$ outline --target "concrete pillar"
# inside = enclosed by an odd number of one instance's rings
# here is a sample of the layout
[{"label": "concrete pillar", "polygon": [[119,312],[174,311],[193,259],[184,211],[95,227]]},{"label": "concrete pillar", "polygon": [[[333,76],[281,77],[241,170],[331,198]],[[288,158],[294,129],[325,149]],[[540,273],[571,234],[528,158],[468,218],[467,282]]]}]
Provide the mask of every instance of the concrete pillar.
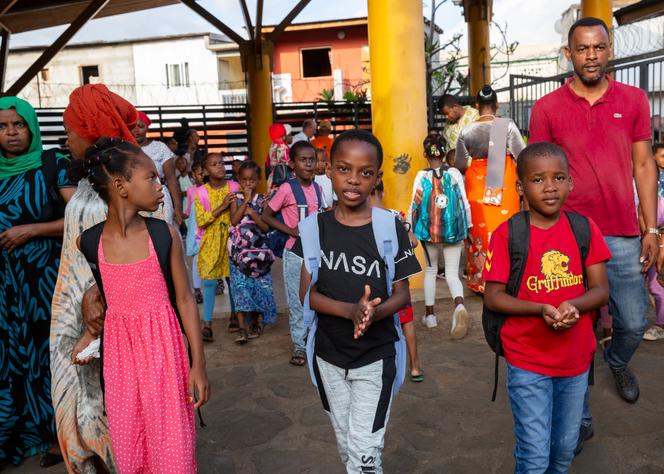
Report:
[{"label": "concrete pillar", "polygon": [[425,166],[422,149],[422,142],[427,132],[425,61],[424,56],[424,38],[422,4],[418,1],[390,0],[368,0],[368,22],[371,80],[372,114],[372,130],[382,144],[384,152],[383,177],[385,188],[385,207],[406,211],[410,204],[412,184],[417,171]]},{"label": "concrete pillar", "polygon": [[490,45],[489,26],[492,16],[492,0],[464,0],[464,15],[467,23],[468,39],[468,66],[470,85],[470,95],[475,96],[483,86],[491,83],[490,58]]},{"label": "concrete pillar", "polygon": [[612,28],[613,16],[612,0],[581,0],[581,17],[595,17],[604,21],[610,29]]},{"label": "concrete pillar", "polygon": [[249,44],[242,48],[243,65],[247,76],[248,84],[249,141],[251,154],[250,158],[256,162],[262,168],[262,179],[258,189],[264,190],[266,179],[264,165],[271,143],[269,135],[269,128],[273,121],[272,82],[271,78],[272,60],[272,44],[263,40],[261,52],[257,55],[253,46]]}]

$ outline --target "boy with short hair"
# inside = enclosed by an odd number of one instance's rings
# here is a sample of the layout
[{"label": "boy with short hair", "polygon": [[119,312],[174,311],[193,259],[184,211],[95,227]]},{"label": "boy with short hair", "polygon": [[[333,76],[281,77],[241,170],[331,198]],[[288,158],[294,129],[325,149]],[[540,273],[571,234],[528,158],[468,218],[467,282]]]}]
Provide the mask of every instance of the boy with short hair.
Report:
[{"label": "boy with short hair", "polygon": [[[382,259],[374,232],[373,212],[388,212],[370,207],[368,199],[381,176],[382,147],[374,135],[362,130],[349,130],[337,137],[331,148],[331,178],[338,201],[334,210],[316,215],[320,250],[316,284],[309,292],[309,306],[317,315],[316,331],[313,340],[312,369],[324,408],[329,414],[335,433],[341,459],[349,473],[382,473],[381,452],[393,394],[404,374],[398,371],[400,359],[396,343],[401,344],[400,329],[394,315],[410,302],[408,278],[421,270],[413,251],[406,231],[395,215],[387,215],[383,238],[394,232],[392,263]],[[304,302],[312,278],[304,263],[299,293]],[[388,264],[394,266],[392,292],[388,287]],[[303,257],[303,244],[299,239],[292,251]],[[305,247],[311,249],[311,242],[305,242]]]},{"label": "boy with short hair", "polygon": [[[507,384],[515,425],[516,445],[515,449],[516,473],[567,473],[573,458],[582,417],[584,397],[588,383],[588,373],[596,347],[591,312],[608,302],[609,290],[605,263],[611,255],[598,227],[588,218],[589,244],[585,262],[581,261],[581,252],[571,225],[572,216],[561,216],[561,209],[573,186],[566,155],[558,145],[541,142],[529,146],[521,152],[517,165],[517,191],[528,203],[529,245],[523,274],[516,298],[506,292],[511,270],[509,223],[503,223],[492,235],[484,271],[486,285],[484,303],[489,310],[507,315],[499,335],[508,369]],[[513,219],[523,217],[519,213]]]},{"label": "boy with short hair", "polygon": [[[271,227],[291,237],[286,242],[283,254],[283,276],[289,310],[289,320],[291,337],[294,347],[290,363],[297,366],[303,366],[306,362],[305,342],[306,336],[306,329],[304,325],[302,305],[299,298],[299,287],[302,259],[290,250],[299,234],[298,223],[308,214],[316,213],[327,206],[323,197],[319,200],[320,189],[314,181],[314,171],[316,162],[315,149],[308,141],[301,141],[294,144],[289,151],[289,157],[296,179],[301,187],[307,204],[306,212],[299,208],[291,183],[288,181],[282,184],[271,199],[261,218]],[[284,223],[277,219],[276,214],[281,211]]]}]

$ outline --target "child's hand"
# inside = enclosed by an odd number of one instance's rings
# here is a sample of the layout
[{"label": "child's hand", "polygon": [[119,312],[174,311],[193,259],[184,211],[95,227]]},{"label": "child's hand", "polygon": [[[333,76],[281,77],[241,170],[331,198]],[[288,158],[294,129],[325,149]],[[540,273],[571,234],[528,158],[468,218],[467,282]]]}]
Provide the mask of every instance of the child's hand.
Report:
[{"label": "child's hand", "polygon": [[299,237],[299,229],[297,226],[289,228],[291,229],[291,230],[289,234],[290,236],[295,237]]},{"label": "child's hand", "polygon": [[561,320],[555,325],[553,327],[560,330],[568,329],[575,325],[578,321],[580,316],[577,308],[569,303],[570,302],[565,301],[559,306],[558,311],[561,315]]},{"label": "child's hand", "polygon": [[541,314],[545,321],[547,325],[556,328],[559,323],[562,319],[562,317],[558,310],[554,307],[552,305],[544,304],[542,308]]},{"label": "child's hand", "polygon": [[381,298],[375,298],[370,301],[370,296],[371,290],[369,285],[365,285],[363,296],[355,306],[352,317],[355,328],[354,329],[354,339],[361,337],[366,331],[372,322],[376,312],[376,308],[381,302]]},{"label": "child's hand", "polygon": [[224,209],[227,209],[231,204],[233,202],[237,199],[235,193],[228,193],[224,199],[222,205]]},{"label": "child's hand", "polygon": [[82,336],[79,340],[74,347],[71,358],[73,365],[87,365],[95,359],[95,357],[89,357],[81,360],[77,359],[78,354],[82,351],[91,343],[97,338],[89,332],[90,331],[85,330]]},{"label": "child's hand", "polygon": [[190,369],[189,378],[189,403],[194,403],[194,408],[198,408],[208,402],[210,395],[210,389],[206,372],[204,368],[199,365],[195,365]]}]

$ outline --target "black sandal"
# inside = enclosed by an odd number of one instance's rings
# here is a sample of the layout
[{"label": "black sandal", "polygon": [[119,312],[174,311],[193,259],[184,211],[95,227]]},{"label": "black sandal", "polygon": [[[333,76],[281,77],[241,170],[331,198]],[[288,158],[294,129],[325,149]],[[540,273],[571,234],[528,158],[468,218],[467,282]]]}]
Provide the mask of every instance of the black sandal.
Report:
[{"label": "black sandal", "polygon": [[239,328],[239,323],[236,315],[231,313],[230,320],[228,327],[228,332],[231,333],[235,333],[239,331],[240,327]]},{"label": "black sandal", "polygon": [[263,331],[264,325],[261,323],[257,324],[254,324],[251,329],[251,333],[250,331],[249,336],[250,339],[254,339],[260,337]]},{"label": "black sandal", "polygon": [[214,337],[213,332],[211,326],[204,326],[202,329],[202,338],[204,342],[214,342]]},{"label": "black sandal", "polygon": [[247,343],[249,338],[247,332],[245,328],[240,328],[238,332],[238,334],[235,339],[235,343],[242,345]]},{"label": "black sandal", "polygon": [[307,354],[302,351],[298,351],[294,352],[289,362],[293,365],[298,366],[304,366],[306,362],[306,355]]}]

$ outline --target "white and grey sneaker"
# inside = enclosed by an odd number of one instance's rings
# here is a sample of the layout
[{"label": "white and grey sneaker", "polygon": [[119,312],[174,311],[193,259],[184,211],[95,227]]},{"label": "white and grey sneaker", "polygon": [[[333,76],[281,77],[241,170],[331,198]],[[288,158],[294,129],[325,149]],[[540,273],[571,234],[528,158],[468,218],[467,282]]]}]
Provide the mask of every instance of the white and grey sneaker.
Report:
[{"label": "white and grey sneaker", "polygon": [[423,321],[424,325],[428,328],[433,328],[438,326],[436,325],[438,325],[436,316],[434,314],[430,314],[423,317]]},{"label": "white and grey sneaker", "polygon": [[452,339],[461,339],[465,337],[468,331],[469,325],[469,316],[465,306],[462,304],[456,307],[452,317],[452,326],[450,331],[450,335]]},{"label": "white and grey sneaker", "polygon": [[664,339],[664,328],[657,325],[653,325],[645,331],[643,336],[643,340],[652,341],[660,340]]}]

